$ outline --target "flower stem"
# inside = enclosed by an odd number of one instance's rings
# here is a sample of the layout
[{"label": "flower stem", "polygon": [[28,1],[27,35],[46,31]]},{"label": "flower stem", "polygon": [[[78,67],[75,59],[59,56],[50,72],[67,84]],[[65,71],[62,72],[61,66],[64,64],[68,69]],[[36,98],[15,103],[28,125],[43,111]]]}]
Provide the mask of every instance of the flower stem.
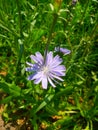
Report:
[{"label": "flower stem", "polygon": [[46,59],[47,53],[50,43],[50,42],[52,38],[52,33],[54,29],[55,25],[57,21],[58,15],[59,14],[55,13],[52,15],[54,16],[53,21],[51,26],[50,31],[46,45],[45,53],[44,58],[44,62]]}]

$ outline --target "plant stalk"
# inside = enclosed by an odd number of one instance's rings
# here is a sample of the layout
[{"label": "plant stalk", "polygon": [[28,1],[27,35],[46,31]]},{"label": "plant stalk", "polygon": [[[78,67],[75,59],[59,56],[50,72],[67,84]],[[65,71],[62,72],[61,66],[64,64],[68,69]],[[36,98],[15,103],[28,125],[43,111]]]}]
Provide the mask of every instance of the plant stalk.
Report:
[{"label": "plant stalk", "polygon": [[48,50],[50,43],[50,42],[52,38],[52,33],[54,29],[55,25],[57,21],[58,15],[59,14],[55,13],[52,15],[54,16],[52,24],[50,30],[48,38],[46,45],[44,57],[44,63],[46,60],[46,58]]}]

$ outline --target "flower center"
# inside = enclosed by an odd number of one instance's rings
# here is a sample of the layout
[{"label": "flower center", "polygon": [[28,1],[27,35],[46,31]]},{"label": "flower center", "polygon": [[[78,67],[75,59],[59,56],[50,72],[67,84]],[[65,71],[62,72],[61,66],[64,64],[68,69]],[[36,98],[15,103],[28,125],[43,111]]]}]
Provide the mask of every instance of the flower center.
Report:
[{"label": "flower center", "polygon": [[48,66],[43,66],[42,70],[44,74],[46,74],[50,71],[49,70]]}]

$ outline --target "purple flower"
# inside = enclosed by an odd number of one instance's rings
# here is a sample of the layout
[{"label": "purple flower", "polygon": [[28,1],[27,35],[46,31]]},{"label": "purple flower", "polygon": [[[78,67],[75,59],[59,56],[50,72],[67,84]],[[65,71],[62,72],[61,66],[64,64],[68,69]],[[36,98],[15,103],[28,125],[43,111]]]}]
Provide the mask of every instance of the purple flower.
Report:
[{"label": "purple flower", "polygon": [[57,47],[55,47],[55,52],[60,52],[64,54],[65,55],[72,53],[71,52],[71,51],[65,48]]},{"label": "purple flower", "polygon": [[44,57],[42,56],[40,52],[36,52],[35,55],[31,55],[30,57],[32,61],[33,60],[35,63],[33,64],[28,62],[26,63],[30,66],[26,68],[26,72],[27,71],[34,73],[32,74],[28,77],[28,80],[34,80],[35,85],[36,84],[39,84],[40,82],[42,83],[42,87],[43,89],[47,89],[48,83],[48,82],[54,87],[56,87],[54,83],[55,82],[57,82],[57,80],[63,81],[63,78],[62,80],[61,76],[65,76],[65,73],[66,69],[64,65],[61,65],[62,61],[62,60],[57,54],[54,58],[53,56],[53,52],[51,52],[47,53],[46,59],[44,62]]}]

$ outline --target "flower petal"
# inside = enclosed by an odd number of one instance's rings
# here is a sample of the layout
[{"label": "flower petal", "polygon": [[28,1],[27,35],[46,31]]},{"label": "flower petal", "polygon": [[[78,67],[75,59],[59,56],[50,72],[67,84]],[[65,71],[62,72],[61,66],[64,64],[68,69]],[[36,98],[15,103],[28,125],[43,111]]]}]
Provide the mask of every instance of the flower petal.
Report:
[{"label": "flower petal", "polygon": [[47,77],[45,76],[43,76],[42,81],[42,87],[43,89],[47,89],[48,81],[47,82]]},{"label": "flower petal", "polygon": [[32,67],[33,67],[34,64],[27,62],[26,63],[26,64]]},{"label": "flower petal", "polygon": [[51,85],[55,88],[56,86],[55,85],[49,77],[48,76],[48,80]]},{"label": "flower petal", "polygon": [[35,54],[41,64],[42,64],[44,60],[43,57],[40,52],[36,52]]},{"label": "flower petal", "polygon": [[52,68],[57,66],[61,64],[63,60],[62,61],[62,57],[61,59],[57,54],[53,59],[52,64],[51,63]]},{"label": "flower petal", "polygon": [[40,68],[39,64],[35,63],[37,64],[33,64],[32,67],[28,67],[27,66],[26,71],[32,72],[30,71],[38,71]]},{"label": "flower petal", "polygon": [[54,66],[53,70],[58,71],[66,71],[66,69],[64,65],[60,65],[55,67]]},{"label": "flower petal", "polygon": [[46,60],[45,64],[46,62],[46,65],[52,64],[51,63],[53,59],[53,52],[49,52],[48,54],[47,52]]},{"label": "flower petal", "polygon": [[36,63],[38,63],[42,65],[44,61],[42,55],[41,56],[40,52],[36,52],[35,55],[37,56],[31,55],[30,58]]},{"label": "flower petal", "polygon": [[42,72],[36,72],[38,73],[34,73],[36,74],[34,75],[32,80],[38,79],[42,77]]},{"label": "flower petal", "polygon": [[34,68],[32,67],[27,67],[25,70],[29,72],[35,71],[34,70]]},{"label": "flower petal", "polygon": [[36,73],[29,76],[28,77],[27,79],[29,80],[33,80],[33,78],[36,74]]},{"label": "flower petal", "polygon": [[42,78],[40,78],[42,77],[38,78],[35,80],[34,81],[35,84],[39,84],[41,82]]},{"label": "flower petal", "polygon": [[65,76],[65,72],[53,70],[52,72],[54,75],[61,76]]},{"label": "flower petal", "polygon": [[61,81],[65,81],[63,79],[58,76],[51,73],[49,76],[53,78],[55,78]]},{"label": "flower petal", "polygon": [[29,57],[36,63],[38,63],[38,60],[36,56],[32,55]]}]

